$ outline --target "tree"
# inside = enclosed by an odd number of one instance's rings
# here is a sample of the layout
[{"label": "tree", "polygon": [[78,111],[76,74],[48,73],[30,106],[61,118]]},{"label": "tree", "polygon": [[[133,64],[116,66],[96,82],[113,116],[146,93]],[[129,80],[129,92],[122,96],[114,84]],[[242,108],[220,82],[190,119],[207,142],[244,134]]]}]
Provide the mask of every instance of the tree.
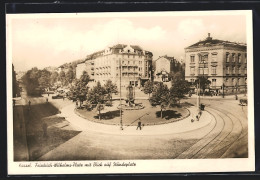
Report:
[{"label": "tree", "polygon": [[100,120],[101,120],[101,116],[100,111],[104,109],[104,105],[100,103],[98,103],[96,108],[97,108],[99,119]]},{"label": "tree", "polygon": [[59,77],[58,80],[61,81],[62,85],[64,85],[66,80],[65,77],[65,72],[63,70],[59,73]]},{"label": "tree", "polygon": [[[98,80],[96,87],[95,85],[89,92],[87,96],[87,99],[90,103],[95,104],[104,104],[105,100],[106,91],[104,87],[103,88]],[[99,114],[100,117],[100,111],[102,110],[101,107],[99,107],[97,106]]]},{"label": "tree", "polygon": [[58,72],[54,71],[51,73],[50,80],[50,84],[53,85],[54,85],[55,82],[57,82],[59,76]]},{"label": "tree", "polygon": [[195,84],[197,85],[198,83],[200,85],[200,89],[204,90],[203,91],[203,95],[205,91],[205,89],[209,88],[209,86],[211,83],[211,81],[207,79],[209,78],[206,76],[199,76],[198,79],[195,80]]},{"label": "tree", "polygon": [[49,71],[45,70],[40,70],[40,76],[38,80],[39,83],[39,87],[42,89],[46,88],[50,86],[50,79],[51,73]]},{"label": "tree", "polygon": [[153,88],[153,82],[149,80],[145,82],[144,87],[144,92],[145,94],[149,94],[149,98],[150,100],[150,95],[153,91],[154,86]]},{"label": "tree", "polygon": [[66,78],[65,84],[68,84],[72,83],[73,80],[75,76],[74,75],[73,69],[71,66],[68,71],[67,71],[65,75],[65,80]]},{"label": "tree", "polygon": [[169,90],[166,84],[165,86],[163,83],[161,83],[157,84],[154,88],[154,92],[153,90],[152,97],[150,99],[150,104],[154,106],[159,105],[161,109],[161,118],[163,118],[163,109],[164,109],[168,106],[169,102]]},{"label": "tree", "polygon": [[38,79],[39,79],[41,74],[40,71],[41,70],[37,70],[39,69],[35,67],[30,70],[29,70],[23,75],[22,80],[25,86],[25,88],[27,92],[28,95],[40,95],[40,94],[39,90],[37,90],[39,87],[39,83]]},{"label": "tree", "polygon": [[72,90],[80,100],[80,108],[82,103],[86,98],[86,96],[88,92],[88,88],[87,86],[90,79],[90,78],[86,71],[84,71],[79,80],[74,80],[75,87],[74,85],[72,88]]},{"label": "tree", "polygon": [[13,93],[13,97],[19,96],[20,94],[19,86],[16,78],[16,72],[14,71],[14,67],[12,63],[12,83]]},{"label": "tree", "polygon": [[111,80],[108,80],[104,86],[105,89],[107,94],[109,95],[109,98],[111,101],[112,97],[112,93],[117,93],[118,92],[116,84],[113,84]]},{"label": "tree", "polygon": [[170,94],[169,92],[170,99],[169,97],[170,101],[170,104],[173,105],[177,103],[178,101],[180,105],[180,100],[186,96],[184,95],[188,93],[190,89],[190,85],[188,81],[181,79],[179,79],[175,81],[170,89]]},{"label": "tree", "polygon": [[173,82],[180,80],[184,80],[185,79],[185,75],[184,71],[179,71],[177,72],[170,72],[169,75],[169,80],[170,78],[173,85],[175,83]]}]

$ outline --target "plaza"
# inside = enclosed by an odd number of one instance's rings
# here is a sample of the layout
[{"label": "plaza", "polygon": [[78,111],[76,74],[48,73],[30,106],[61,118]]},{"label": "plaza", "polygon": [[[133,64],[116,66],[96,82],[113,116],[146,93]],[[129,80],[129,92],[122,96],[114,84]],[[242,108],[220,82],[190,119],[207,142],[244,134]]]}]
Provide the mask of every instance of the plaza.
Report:
[{"label": "plaza", "polygon": [[[68,100],[56,99],[50,99],[49,104],[54,106],[59,110],[46,117],[42,114],[40,122],[44,120],[49,122],[48,131],[49,134],[55,134],[55,138],[50,141],[50,137],[47,139],[42,139],[41,135],[38,137],[38,143],[32,142],[28,139],[28,132],[33,137],[33,132],[36,127],[32,124],[29,125],[34,128],[28,131],[28,123],[24,125],[27,132],[27,136],[23,136],[27,145],[27,149],[21,150],[28,153],[27,157],[31,160],[45,161],[60,160],[98,160],[143,159],[175,159],[220,158],[236,158],[248,156],[247,143],[247,106],[240,106],[238,100],[235,100],[233,96],[226,96],[224,99],[220,97],[202,97],[200,101],[206,105],[206,107],[198,121],[191,122],[191,118],[195,118],[197,112],[196,101],[196,95],[190,98],[184,99],[182,103],[186,102],[192,105],[186,108],[190,111],[188,116],[178,121],[153,125],[147,125],[143,126],[142,130],[136,130],[136,125],[130,126],[124,123],[127,119],[123,119],[123,125],[124,129],[121,131],[119,123],[115,124],[110,124],[98,123],[79,116],[75,111],[75,104]],[[46,108],[49,106],[45,101],[46,96],[41,98],[30,98],[32,105],[31,111],[32,117],[36,118],[39,113],[43,114],[42,108],[38,109],[39,104],[45,104]],[[36,150],[44,148],[41,143],[44,143],[46,151],[40,151],[37,156],[34,155]],[[142,110],[136,116],[142,115]],[[25,122],[28,121],[25,114]],[[239,98],[245,97],[241,94]],[[42,134],[42,129],[41,131],[36,133]],[[58,121],[52,118],[58,118]],[[61,141],[59,139],[66,138]],[[24,96],[23,99],[28,98]],[[64,134],[70,134],[69,136]],[[155,113],[155,111],[150,112]]]}]

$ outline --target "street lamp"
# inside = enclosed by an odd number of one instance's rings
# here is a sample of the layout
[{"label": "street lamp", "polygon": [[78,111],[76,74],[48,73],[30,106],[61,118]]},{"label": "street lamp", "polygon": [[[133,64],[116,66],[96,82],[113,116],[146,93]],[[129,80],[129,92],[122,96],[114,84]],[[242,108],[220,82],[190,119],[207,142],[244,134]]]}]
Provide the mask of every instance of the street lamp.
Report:
[{"label": "street lamp", "polygon": [[121,58],[119,61],[120,76],[120,129],[123,130],[122,114],[122,100],[121,97],[122,99],[121,88],[121,77],[122,69]]}]

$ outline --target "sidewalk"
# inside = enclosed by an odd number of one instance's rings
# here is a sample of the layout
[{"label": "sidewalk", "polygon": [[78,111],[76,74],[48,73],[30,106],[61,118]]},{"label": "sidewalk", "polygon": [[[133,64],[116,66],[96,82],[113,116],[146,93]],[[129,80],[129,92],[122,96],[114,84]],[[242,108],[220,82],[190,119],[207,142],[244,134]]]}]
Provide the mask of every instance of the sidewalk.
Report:
[{"label": "sidewalk", "polygon": [[[222,95],[214,96],[205,96],[201,95],[200,98],[203,99],[221,99],[225,100],[224,99],[230,99],[228,100],[232,99],[235,100],[235,95],[225,95],[224,98],[223,97]],[[238,94],[237,97],[238,95],[238,99],[243,98],[244,98],[248,97],[243,94]],[[196,94],[192,94],[191,98],[197,98],[198,96]]]},{"label": "sidewalk", "polygon": [[203,111],[202,116],[201,116],[199,121],[194,121],[192,124],[191,119],[195,119],[196,113],[197,115],[197,111],[196,107],[193,107],[189,108],[191,114],[192,115],[180,121],[172,123],[158,125],[148,126],[144,126],[140,132],[140,130],[136,130],[136,126],[129,126],[125,127],[123,126],[124,130],[121,130],[119,126],[102,124],[89,121],[77,115],[74,111],[75,106],[76,105],[72,104],[61,109],[61,113],[60,116],[64,117],[75,127],[79,130],[84,131],[100,132],[101,133],[119,135],[153,135],[168,134],[181,133],[190,131],[194,130],[207,126],[213,119],[213,118],[207,111]]}]

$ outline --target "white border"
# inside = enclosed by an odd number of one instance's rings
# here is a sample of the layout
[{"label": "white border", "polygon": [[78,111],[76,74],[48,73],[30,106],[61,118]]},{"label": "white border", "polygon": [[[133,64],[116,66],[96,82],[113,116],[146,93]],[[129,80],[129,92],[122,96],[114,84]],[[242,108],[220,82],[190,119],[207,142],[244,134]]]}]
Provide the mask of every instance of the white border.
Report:
[{"label": "white border", "polygon": [[[53,13],[47,14],[7,14],[6,17],[7,41],[6,45],[7,49],[7,111],[8,149],[8,175],[23,175],[50,174],[99,174],[122,173],[178,173],[201,172],[228,172],[251,171],[255,171],[254,130],[254,117],[253,72],[253,60],[252,11],[248,10],[239,11],[196,11],[190,12],[186,11],[180,12],[126,12],[120,13],[116,12],[112,13],[62,13],[57,14]],[[127,162],[125,163],[132,162],[136,163],[136,166],[127,167],[116,167],[110,168],[102,167],[85,167],[81,168],[75,167],[65,168],[67,167],[51,168],[39,168],[34,167],[35,162],[27,162],[32,164],[32,168],[19,168],[19,162],[13,162],[13,137],[12,88],[12,38],[11,34],[12,26],[11,19],[36,18],[77,18],[82,17],[86,18],[101,17],[136,17],[140,16],[144,17],[159,16],[163,17],[164,16],[211,16],[213,15],[246,15],[247,37],[247,56],[248,62],[247,66],[248,72],[248,132],[249,158],[227,159],[190,159],[186,160],[181,159],[167,160],[133,160],[103,161],[94,161],[97,162]],[[93,161],[62,161],[62,163],[77,162],[95,162]],[[43,163],[57,163],[54,161],[49,161],[51,162],[44,161]]]}]

